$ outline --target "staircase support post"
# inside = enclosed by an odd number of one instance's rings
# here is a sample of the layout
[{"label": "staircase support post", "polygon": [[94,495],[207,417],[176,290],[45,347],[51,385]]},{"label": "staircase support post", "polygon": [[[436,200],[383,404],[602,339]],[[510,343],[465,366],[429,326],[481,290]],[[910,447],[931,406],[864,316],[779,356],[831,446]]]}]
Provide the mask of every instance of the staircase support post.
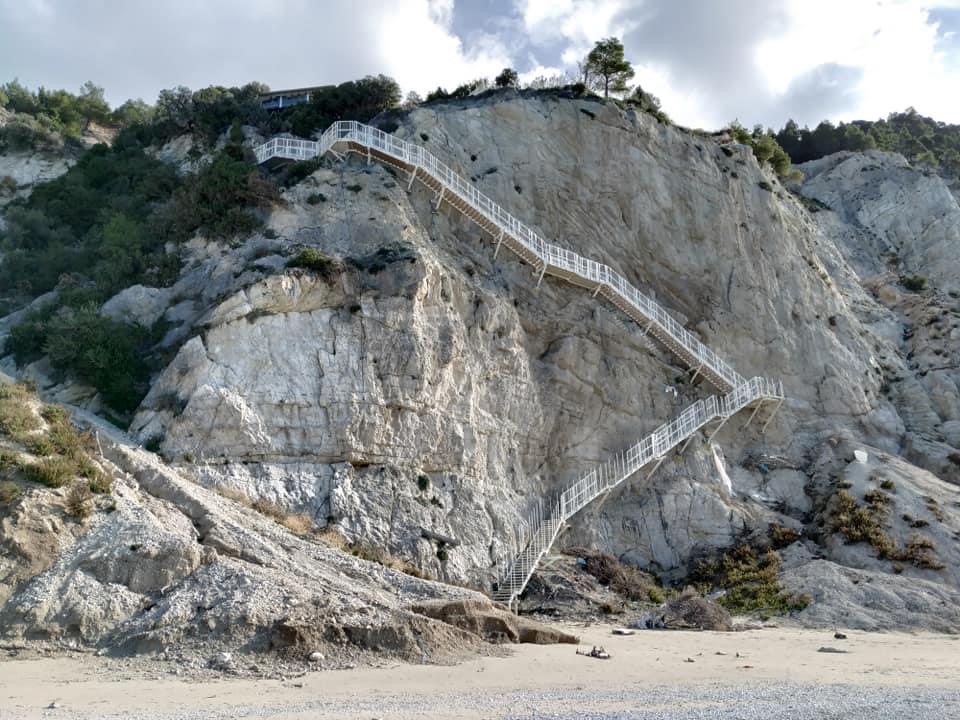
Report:
[{"label": "staircase support post", "polygon": [[665,458],[665,455],[659,458],[654,466],[648,474],[645,481],[649,481],[652,476],[656,471]]},{"label": "staircase support post", "polygon": [[540,272],[536,286],[538,289],[540,286],[546,271],[547,267],[547,260],[543,260],[543,265]]},{"label": "staircase support post", "polygon": [[411,190],[413,184],[416,178],[419,167],[415,165],[410,177],[407,188],[408,191]]},{"label": "staircase support post", "polygon": [[720,430],[725,424],[730,417],[724,417],[720,423],[710,435],[708,438],[707,443],[711,443],[713,439]]},{"label": "staircase support post", "polygon": [[700,364],[696,369],[690,381],[691,386],[696,380],[703,368],[703,364]]},{"label": "staircase support post", "polygon": [[496,259],[498,255],[504,236],[504,230],[501,228],[498,238],[494,255],[494,259]]},{"label": "staircase support post", "polygon": [[741,429],[744,429],[749,426],[754,418],[762,407],[763,405],[763,400],[760,400],[758,404],[753,411],[750,416],[747,422],[743,425]]},{"label": "staircase support post", "polygon": [[770,416],[765,422],[761,429],[761,433],[765,433],[765,431],[776,415],[784,400],[782,397],[777,403],[772,412]]}]

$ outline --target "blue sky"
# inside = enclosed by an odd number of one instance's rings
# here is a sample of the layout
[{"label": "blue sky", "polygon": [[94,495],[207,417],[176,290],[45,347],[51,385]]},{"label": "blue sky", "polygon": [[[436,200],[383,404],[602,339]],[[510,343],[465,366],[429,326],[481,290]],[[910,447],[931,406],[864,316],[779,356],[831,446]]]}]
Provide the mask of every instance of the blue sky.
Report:
[{"label": "blue sky", "polygon": [[790,116],[802,124],[878,117],[910,107],[944,121],[960,124],[960,0],[531,0],[165,0],[0,0],[0,79],[18,78],[28,85],[77,89],[88,78],[105,87],[112,103],[139,96],[152,102],[160,89],[181,84],[193,87],[260,80],[275,88],[339,82],[381,72],[395,77],[405,89],[424,93],[440,85],[448,88],[478,77],[493,77],[503,66],[513,66],[525,77],[571,73],[595,40],[611,35],[621,37],[637,70],[636,82],[661,98],[665,110],[680,124],[711,129],[735,119],[779,127]]}]

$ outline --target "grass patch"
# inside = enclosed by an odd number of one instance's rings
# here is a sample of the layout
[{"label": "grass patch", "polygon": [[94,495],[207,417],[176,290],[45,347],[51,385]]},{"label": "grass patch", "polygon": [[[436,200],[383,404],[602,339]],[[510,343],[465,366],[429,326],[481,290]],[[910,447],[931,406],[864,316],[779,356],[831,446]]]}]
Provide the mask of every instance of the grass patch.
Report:
[{"label": "grass patch", "polygon": [[317,533],[317,539],[330,547],[350,554],[367,561],[376,563],[421,579],[432,579],[429,574],[405,560],[392,555],[384,549],[360,542],[349,542],[346,538],[338,529],[328,526]]},{"label": "grass patch", "polygon": [[[933,540],[914,533],[904,548],[898,548],[896,542],[886,531],[886,522],[893,499],[878,490],[870,490],[864,496],[867,506],[859,506],[851,494],[841,489],[832,500],[833,506],[828,526],[831,531],[841,533],[848,543],[867,542],[876,550],[879,558],[896,562],[908,562],[919,568],[941,570],[944,566],[935,555]],[[924,527],[929,523],[923,520],[916,520],[905,514],[902,519],[914,529]],[[925,498],[929,511],[939,510],[933,498]]]},{"label": "grass patch", "polygon": [[22,490],[16,483],[9,481],[2,481],[0,484],[0,504],[5,505],[10,505],[20,498],[22,494]]},{"label": "grass patch", "polygon": [[809,596],[792,594],[784,590],[777,579],[782,560],[775,549],[760,553],[745,544],[728,551],[718,558],[699,562],[689,578],[703,594],[720,587],[727,593],[718,599],[719,603],[732,613],[784,614],[807,607],[813,601]]},{"label": "grass patch", "polygon": [[69,459],[61,457],[46,457],[34,463],[26,463],[21,466],[27,478],[32,481],[53,488],[59,488],[67,484],[75,475],[75,464]]},{"label": "grass patch", "polygon": [[292,513],[277,504],[261,498],[252,502],[251,507],[258,512],[270,518],[294,534],[300,536],[308,535],[313,528],[313,520],[307,513]]},{"label": "grass patch", "polygon": [[22,385],[0,385],[0,433],[16,441],[23,441],[28,434],[41,428],[41,423],[27,402],[30,397],[29,391]]},{"label": "grass patch", "polygon": [[276,503],[262,498],[254,500],[238,489],[224,486],[216,487],[216,492],[222,496],[254,510],[267,517],[296,535],[301,537],[309,535],[314,529],[313,519],[307,513],[296,513],[288,511]]}]

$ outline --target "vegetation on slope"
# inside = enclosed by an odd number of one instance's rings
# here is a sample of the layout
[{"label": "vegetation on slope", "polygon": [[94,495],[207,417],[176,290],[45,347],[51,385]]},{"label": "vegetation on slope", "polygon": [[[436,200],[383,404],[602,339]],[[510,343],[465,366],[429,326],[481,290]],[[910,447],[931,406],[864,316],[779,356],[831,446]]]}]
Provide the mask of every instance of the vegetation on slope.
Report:
[{"label": "vegetation on slope", "polygon": [[781,565],[780,554],[774,548],[759,552],[746,544],[727,550],[719,557],[699,562],[689,578],[701,592],[706,593],[716,590],[723,590],[724,594],[716,601],[733,613],[746,613],[781,614],[807,607],[812,600],[807,595],[795,595],[785,591],[781,585],[778,576]]},{"label": "vegetation on slope", "polygon": [[112,490],[112,482],[93,459],[94,440],[89,433],[81,433],[71,423],[68,414],[63,407],[55,405],[41,405],[31,390],[25,386],[0,384],[0,509],[10,506],[39,485],[51,488],[69,487],[65,500],[65,509],[71,515],[81,520],[92,512],[95,495],[109,495]]},{"label": "vegetation on slope", "polygon": [[821,122],[815,129],[801,128],[791,119],[776,135],[776,139],[797,164],[842,151],[859,151],[876,149],[900,153],[913,163],[928,166],[949,177],[960,177],[960,125],[946,124],[921,115],[911,108],[903,112],[890,114],[886,119],[874,121],[861,120],[835,125],[827,121]]}]

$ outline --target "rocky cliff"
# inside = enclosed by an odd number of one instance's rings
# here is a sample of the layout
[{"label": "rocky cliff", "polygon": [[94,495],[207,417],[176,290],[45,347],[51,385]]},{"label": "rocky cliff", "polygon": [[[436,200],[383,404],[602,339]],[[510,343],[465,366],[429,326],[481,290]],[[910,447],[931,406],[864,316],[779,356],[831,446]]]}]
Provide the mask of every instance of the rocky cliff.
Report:
[{"label": "rocky cliff", "polygon": [[[941,180],[911,168],[899,157],[876,153],[828,158],[807,167],[804,184],[788,190],[742,146],[726,144],[596,100],[508,96],[418,109],[406,116],[396,134],[422,144],[551,241],[608,264],[655,297],[745,376],[781,377],[789,399],[765,429],[772,407],[752,421],[735,417],[709,445],[700,437],[647,478],[643,473],[576,518],[560,543],[594,546],[669,578],[682,576],[704,552],[766,538],[772,525],[793,528],[802,538],[784,553],[787,582],[816,601],[800,617],[872,627],[913,624],[960,628],[959,616],[941,610],[960,599],[957,495],[960,412],[956,358],[958,333],[955,258],[960,208]],[[194,238],[180,278],[170,289],[132,287],[110,301],[104,312],[145,324],[164,323],[171,362],[155,380],[130,430],[201,485],[238,490],[334,525],[349,539],[387,548],[436,577],[487,587],[510,550],[514,530],[533,504],[668,420],[691,401],[712,392],[615,308],[555,278],[539,284],[531,268],[502,253],[495,259],[491,239],[419,184],[356,157],[326,160],[269,214],[268,231],[235,246]],[[863,509],[870,491],[884,494],[875,515],[894,548],[886,553],[842,524],[844,491]],[[317,248],[333,260],[321,273],[286,268],[290,255],[301,247]],[[78,398],[78,389],[50,381],[41,364],[19,370],[38,379],[51,397]],[[882,601],[850,602],[861,582],[881,589]],[[921,561],[911,561],[907,548],[918,533],[932,544]],[[900,284],[907,275],[926,275],[930,287],[919,294]]]}]

